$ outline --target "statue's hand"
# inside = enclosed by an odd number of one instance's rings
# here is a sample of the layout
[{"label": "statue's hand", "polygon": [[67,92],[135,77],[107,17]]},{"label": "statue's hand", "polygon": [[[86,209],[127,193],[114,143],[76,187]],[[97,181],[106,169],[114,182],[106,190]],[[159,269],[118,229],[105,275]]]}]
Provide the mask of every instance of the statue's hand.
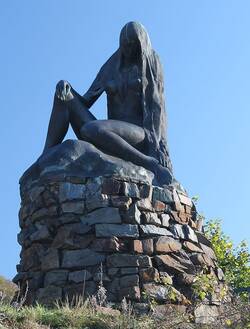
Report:
[{"label": "statue's hand", "polygon": [[71,90],[71,86],[68,81],[64,80],[60,80],[57,84],[56,89],[56,96],[63,101],[68,101],[74,98],[74,97]]}]

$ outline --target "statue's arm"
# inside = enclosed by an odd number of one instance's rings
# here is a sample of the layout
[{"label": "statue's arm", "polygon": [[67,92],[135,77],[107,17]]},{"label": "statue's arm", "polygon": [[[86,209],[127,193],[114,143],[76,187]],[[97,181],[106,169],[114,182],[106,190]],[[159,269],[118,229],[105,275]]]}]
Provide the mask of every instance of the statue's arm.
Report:
[{"label": "statue's arm", "polygon": [[100,70],[95,79],[88,90],[87,91],[81,98],[85,106],[87,106],[89,109],[101,95],[104,91],[105,90],[103,82],[102,70]]}]

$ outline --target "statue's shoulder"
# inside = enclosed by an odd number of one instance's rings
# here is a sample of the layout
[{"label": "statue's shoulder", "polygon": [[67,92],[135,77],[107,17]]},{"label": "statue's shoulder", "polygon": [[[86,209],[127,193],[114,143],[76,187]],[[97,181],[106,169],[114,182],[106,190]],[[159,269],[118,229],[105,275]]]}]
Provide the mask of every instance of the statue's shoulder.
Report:
[{"label": "statue's shoulder", "polygon": [[114,71],[118,64],[119,58],[119,50],[118,50],[112,54],[106,61],[102,66],[98,74],[105,76],[113,71]]}]

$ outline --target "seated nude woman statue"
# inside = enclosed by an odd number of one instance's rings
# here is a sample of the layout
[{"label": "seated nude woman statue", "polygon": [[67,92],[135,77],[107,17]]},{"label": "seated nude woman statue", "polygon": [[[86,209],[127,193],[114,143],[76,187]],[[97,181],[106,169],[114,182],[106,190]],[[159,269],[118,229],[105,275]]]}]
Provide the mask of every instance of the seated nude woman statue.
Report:
[{"label": "seated nude woman statue", "polygon": [[[164,100],[164,88],[162,68],[158,56],[152,48],[147,32],[141,24],[136,22],[129,22],[122,28],[120,35],[120,45],[118,49],[101,68],[94,81],[87,92],[81,97],[67,81],[59,81],[56,87],[54,102],[45,145],[43,153],[46,153],[47,149],[62,142],[67,132],[70,123],[78,139],[91,143],[104,152],[143,167],[153,172],[157,181],[162,185],[172,183],[172,168],[168,153],[166,138],[166,118]],[[105,90],[107,96],[108,120],[97,120],[89,110],[92,105]]]}]

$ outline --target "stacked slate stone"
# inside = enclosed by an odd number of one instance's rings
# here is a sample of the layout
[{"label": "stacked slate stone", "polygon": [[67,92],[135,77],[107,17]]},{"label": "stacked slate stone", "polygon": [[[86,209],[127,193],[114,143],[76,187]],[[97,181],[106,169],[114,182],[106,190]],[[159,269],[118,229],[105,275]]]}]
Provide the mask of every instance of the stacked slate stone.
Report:
[{"label": "stacked slate stone", "polygon": [[[215,256],[210,243],[202,232],[202,225],[193,202],[184,191],[173,185],[163,188],[153,186],[148,183],[130,180],[120,177],[79,178],[64,175],[38,180],[31,184],[21,186],[21,194],[22,202],[19,216],[21,231],[18,236],[18,241],[22,247],[20,263],[17,268],[18,273],[14,280],[21,288],[21,295],[25,295],[27,305],[36,302],[50,304],[59,299],[74,298],[78,295],[90,296],[95,294],[101,284],[107,289],[107,299],[112,302],[120,302],[124,297],[136,303],[152,300],[164,304],[168,303],[189,304],[193,297],[192,284],[199,273],[211,273],[218,282],[218,294],[223,283],[223,274],[217,265]],[[207,303],[218,304],[221,298],[215,294]]]}]

